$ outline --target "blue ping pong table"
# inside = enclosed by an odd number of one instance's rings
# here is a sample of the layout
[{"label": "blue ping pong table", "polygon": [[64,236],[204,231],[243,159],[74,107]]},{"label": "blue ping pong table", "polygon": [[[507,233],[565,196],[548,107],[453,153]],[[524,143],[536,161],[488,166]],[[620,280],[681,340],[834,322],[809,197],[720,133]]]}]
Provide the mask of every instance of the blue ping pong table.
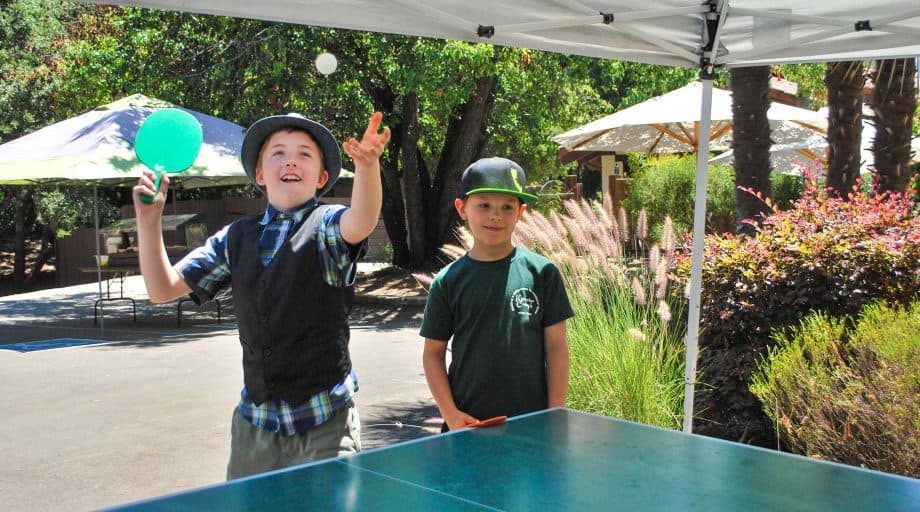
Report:
[{"label": "blue ping pong table", "polygon": [[597,510],[660,511],[897,511],[920,510],[920,480],[908,478],[575,411],[559,408],[509,419],[503,426],[453,432],[322,462],[314,463],[120,507],[132,511],[273,511],[457,511],[496,510],[533,511]]}]

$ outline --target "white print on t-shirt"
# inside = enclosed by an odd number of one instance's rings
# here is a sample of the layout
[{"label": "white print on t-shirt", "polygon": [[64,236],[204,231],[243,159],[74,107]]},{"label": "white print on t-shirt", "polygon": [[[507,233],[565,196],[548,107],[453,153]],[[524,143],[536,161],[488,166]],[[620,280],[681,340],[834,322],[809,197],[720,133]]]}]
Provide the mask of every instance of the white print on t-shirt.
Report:
[{"label": "white print on t-shirt", "polygon": [[528,288],[519,288],[513,292],[510,301],[510,306],[512,311],[519,314],[524,314],[535,315],[539,312],[540,306],[539,300],[534,292]]}]

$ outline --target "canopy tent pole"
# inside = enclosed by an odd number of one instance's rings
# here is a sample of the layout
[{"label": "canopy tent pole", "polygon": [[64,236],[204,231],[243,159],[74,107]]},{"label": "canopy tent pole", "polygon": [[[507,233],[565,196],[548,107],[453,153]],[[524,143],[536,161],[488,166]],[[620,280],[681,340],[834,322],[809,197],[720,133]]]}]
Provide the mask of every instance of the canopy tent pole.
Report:
[{"label": "canopy tent pole", "polygon": [[702,269],[705,241],[705,221],[708,186],[708,160],[712,114],[712,103],[714,72],[722,28],[726,19],[724,15],[728,5],[728,1],[714,0],[709,3],[711,10],[706,15],[706,21],[701,49],[700,76],[702,87],[701,95],[700,134],[696,155],[697,165],[694,212],[690,289],[685,362],[684,407],[683,432],[692,433],[695,384],[696,380],[701,301]]},{"label": "canopy tent pole", "polygon": [[698,348],[698,339],[700,319],[701,285],[702,266],[704,247],[706,206],[708,182],[708,174],[709,132],[711,120],[712,90],[712,79],[702,79],[703,89],[701,119],[700,125],[703,136],[699,137],[697,155],[697,167],[691,261],[690,293],[687,332],[684,393],[684,407],[683,432],[692,432],[692,427]]},{"label": "canopy tent pole", "polygon": [[101,261],[101,248],[99,236],[99,220],[97,184],[94,184],[93,189],[94,194],[93,198],[94,220],[95,257],[99,299],[98,304],[100,309],[99,322],[101,333],[104,337],[105,333],[104,322],[104,304],[102,288]]}]

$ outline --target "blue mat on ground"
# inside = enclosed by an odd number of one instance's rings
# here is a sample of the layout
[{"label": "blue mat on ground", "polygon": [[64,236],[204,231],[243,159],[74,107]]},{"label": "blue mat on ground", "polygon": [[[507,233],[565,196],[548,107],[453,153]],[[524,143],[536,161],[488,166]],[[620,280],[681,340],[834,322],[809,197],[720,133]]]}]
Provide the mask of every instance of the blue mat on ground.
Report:
[{"label": "blue mat on ground", "polygon": [[58,339],[44,340],[16,343],[12,344],[0,345],[0,349],[12,350],[20,352],[28,352],[61,348],[109,343],[106,340],[92,339],[60,338]]}]

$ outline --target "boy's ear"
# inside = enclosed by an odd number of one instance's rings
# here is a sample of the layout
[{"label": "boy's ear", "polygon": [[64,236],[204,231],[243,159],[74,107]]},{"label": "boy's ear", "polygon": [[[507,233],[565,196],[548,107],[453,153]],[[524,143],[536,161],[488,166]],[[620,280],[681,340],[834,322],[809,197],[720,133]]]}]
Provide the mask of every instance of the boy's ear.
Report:
[{"label": "boy's ear", "polygon": [[527,209],[527,204],[522,201],[517,215],[517,221],[518,219],[519,221],[523,214]]},{"label": "boy's ear", "polygon": [[324,169],[323,169],[318,179],[317,184],[317,189],[321,189],[328,181],[330,177],[330,174]]},{"label": "boy's ear", "polygon": [[255,169],[255,179],[256,183],[260,186],[265,186],[265,182],[262,169],[260,165],[257,165]]},{"label": "boy's ear", "polygon": [[456,210],[461,219],[465,221],[468,219],[466,215],[465,210],[466,201],[460,198],[456,198],[454,204]]}]

